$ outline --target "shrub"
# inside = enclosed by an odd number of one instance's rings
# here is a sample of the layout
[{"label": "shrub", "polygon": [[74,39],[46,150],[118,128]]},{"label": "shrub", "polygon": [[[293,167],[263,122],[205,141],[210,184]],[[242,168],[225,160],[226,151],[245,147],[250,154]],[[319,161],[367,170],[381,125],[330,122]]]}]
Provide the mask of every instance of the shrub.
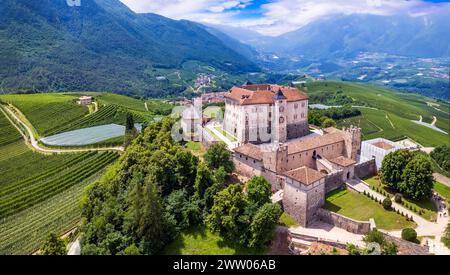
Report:
[{"label": "shrub", "polygon": [[398,194],[395,194],[394,199],[395,202],[401,204],[402,202],[402,195],[400,193],[396,193]]},{"label": "shrub", "polygon": [[416,242],[417,240],[417,233],[414,229],[410,228],[405,228],[404,230],[403,228],[401,235],[402,239],[413,242]]},{"label": "shrub", "polygon": [[385,198],[382,203],[384,209],[389,210],[390,210],[392,206],[392,202],[389,198]]}]

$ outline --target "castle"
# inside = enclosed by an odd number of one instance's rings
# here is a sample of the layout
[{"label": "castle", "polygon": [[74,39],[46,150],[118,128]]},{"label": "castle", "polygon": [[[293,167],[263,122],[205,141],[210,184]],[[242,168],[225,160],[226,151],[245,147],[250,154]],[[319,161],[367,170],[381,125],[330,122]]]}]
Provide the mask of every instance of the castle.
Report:
[{"label": "castle", "polygon": [[239,87],[235,87],[225,94],[225,112],[223,129],[237,138],[239,146],[234,149],[233,159],[237,173],[248,177],[263,176],[271,183],[273,192],[282,192],[282,202],[285,211],[298,221],[300,225],[306,226],[314,219],[316,211],[324,204],[326,193],[342,186],[348,180],[374,169],[371,165],[360,163],[361,145],[361,129],[354,127],[345,128],[341,130],[332,127],[324,129],[315,128],[310,130],[308,122],[308,97],[295,87],[287,87],[275,85],[258,85],[249,84]]}]

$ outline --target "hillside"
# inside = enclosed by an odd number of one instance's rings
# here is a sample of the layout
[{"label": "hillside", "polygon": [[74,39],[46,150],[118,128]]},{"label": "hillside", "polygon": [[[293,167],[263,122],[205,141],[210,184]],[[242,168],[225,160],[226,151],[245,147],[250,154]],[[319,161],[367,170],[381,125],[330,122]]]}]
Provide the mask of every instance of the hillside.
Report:
[{"label": "hillside", "polygon": [[31,254],[41,246],[46,236],[52,231],[62,235],[77,225],[81,217],[80,198],[86,187],[96,179],[108,165],[118,158],[118,154],[113,152],[98,153],[92,152],[65,154],[43,154],[33,151],[24,143],[21,135],[4,114],[1,107],[0,112],[0,131],[3,135],[0,139],[0,220],[0,255],[21,254]]},{"label": "hillside", "polygon": [[156,79],[148,77],[145,71],[157,68],[180,68],[185,61],[194,60],[227,72],[238,73],[259,70],[254,64],[243,56],[230,48],[219,39],[197,24],[189,21],[177,21],[153,14],[135,14],[118,0],[106,0],[84,1],[80,7],[69,7],[65,0],[45,0],[41,1],[23,0],[4,0],[0,8],[0,62],[7,65],[0,68],[1,81],[0,86],[1,91],[13,91],[19,89],[33,89],[41,91],[81,91],[90,90],[142,94],[153,96],[161,94],[161,87]]},{"label": "hillside", "polygon": [[[11,104],[15,107],[16,112],[28,125],[34,132],[35,138],[40,138],[72,130],[114,123],[120,125],[125,125],[127,114],[132,114],[136,123],[146,123],[162,115],[170,114],[173,105],[161,100],[142,100],[115,94],[92,92],[90,93],[49,93],[27,94],[16,94],[0,95],[0,101]],[[97,104],[97,112],[92,111],[94,106],[80,106],[77,102],[79,95],[91,95]],[[147,108],[144,106],[147,102]]]},{"label": "hillside", "polygon": [[[400,139],[404,137],[408,137],[427,147],[434,147],[443,144],[449,144],[450,142],[448,134],[444,134],[413,122],[410,120],[420,120],[421,115],[424,123],[432,123],[434,115],[437,119],[436,126],[449,134],[449,108],[449,104],[442,101],[437,101],[433,99],[415,94],[407,93],[402,93],[369,85],[365,85],[348,82],[332,81],[319,81],[309,83],[304,88],[309,96],[321,94],[328,98],[330,98],[325,95],[338,92],[351,98],[353,101],[351,105],[365,107],[358,107],[361,111],[363,115],[349,119],[338,121],[338,126],[343,126],[356,125],[361,127],[363,131],[363,139],[370,139],[378,137],[382,137],[394,140]],[[335,105],[334,102],[321,102],[322,104]],[[310,104],[318,103],[311,100]]]}]

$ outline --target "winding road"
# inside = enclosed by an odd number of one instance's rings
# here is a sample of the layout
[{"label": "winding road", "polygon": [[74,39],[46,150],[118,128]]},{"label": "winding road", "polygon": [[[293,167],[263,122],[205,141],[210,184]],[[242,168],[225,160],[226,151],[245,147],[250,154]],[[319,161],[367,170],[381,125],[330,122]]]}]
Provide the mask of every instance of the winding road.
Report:
[{"label": "winding road", "polygon": [[[106,147],[102,148],[70,149],[58,149],[44,148],[40,146],[38,141],[35,137],[31,128],[25,123],[8,107],[5,106],[0,108],[1,111],[10,122],[21,134],[24,138],[25,142],[31,145],[35,150],[39,152],[48,154],[49,153],[59,153],[57,154],[66,153],[74,153],[92,151],[116,151],[123,152],[125,147]],[[27,132],[28,136],[18,127],[16,123],[20,124]],[[10,118],[12,117],[15,121],[15,122]],[[8,114],[4,113],[8,111]]]}]

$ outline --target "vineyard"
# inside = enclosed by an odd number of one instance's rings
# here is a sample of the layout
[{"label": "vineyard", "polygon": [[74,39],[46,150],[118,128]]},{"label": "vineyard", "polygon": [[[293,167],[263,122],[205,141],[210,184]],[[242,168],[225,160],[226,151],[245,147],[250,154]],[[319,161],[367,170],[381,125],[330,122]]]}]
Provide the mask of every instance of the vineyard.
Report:
[{"label": "vineyard", "polygon": [[0,99],[17,107],[25,116],[36,130],[39,136],[45,136],[55,132],[55,130],[74,121],[87,115],[89,111],[87,107],[78,105],[76,102],[77,98],[75,97],[58,94],[41,94],[19,95],[10,94],[12,95],[4,95],[0,96]]},{"label": "vineyard", "polygon": [[82,154],[68,162],[21,181],[10,184],[5,184],[0,187],[0,218],[4,218],[8,216],[19,212],[47,199],[48,199],[72,186],[81,182],[95,174],[117,158],[118,154],[113,152],[99,153],[94,153],[91,152]]},{"label": "vineyard", "polygon": [[0,146],[2,146],[13,142],[21,139],[21,136],[18,134],[16,129],[11,124],[7,118],[1,113],[3,111],[0,111],[0,134],[1,132],[0,139]]},{"label": "vineyard", "polygon": [[[347,126],[352,125],[361,126],[364,140],[380,137],[394,140],[404,137],[408,137],[416,141],[426,147],[433,147],[444,144],[449,144],[449,139],[448,135],[432,130],[426,127],[413,122],[410,120],[418,120],[421,115],[424,121],[432,121],[434,116],[437,118],[436,126],[444,131],[449,132],[449,122],[450,116],[448,112],[448,104],[418,95],[410,93],[401,93],[373,86],[345,82],[333,81],[319,81],[306,84],[306,92],[310,97],[319,94],[335,93],[339,92],[353,100],[352,105],[363,105],[370,108],[359,108],[362,114],[361,116],[351,118],[338,121],[338,126]],[[441,112],[430,106],[430,102],[440,107]]]},{"label": "vineyard", "polygon": [[114,152],[105,152],[101,153],[93,152],[62,154],[43,154],[33,151],[23,142],[22,137],[15,127],[10,124],[4,113],[0,113],[0,129],[1,133],[0,156],[0,254],[30,254],[39,248],[49,232],[62,234],[79,223],[81,216],[80,199],[84,189],[102,174],[106,166],[118,158],[119,154]]},{"label": "vineyard", "polygon": [[78,184],[73,186],[62,192],[56,195],[52,198],[16,214],[3,219],[0,223],[0,251],[0,255],[6,255],[29,254],[39,249],[49,232],[57,232],[63,234],[77,225],[81,218],[80,198],[88,185],[99,177],[103,170],[100,170],[97,174]]},{"label": "vineyard", "polygon": [[98,112],[75,121],[57,129],[57,132],[60,133],[78,129],[86,128],[96,126],[108,124],[112,123],[119,124],[123,125],[126,120],[127,111],[123,108],[116,105],[107,105],[100,108]]}]

